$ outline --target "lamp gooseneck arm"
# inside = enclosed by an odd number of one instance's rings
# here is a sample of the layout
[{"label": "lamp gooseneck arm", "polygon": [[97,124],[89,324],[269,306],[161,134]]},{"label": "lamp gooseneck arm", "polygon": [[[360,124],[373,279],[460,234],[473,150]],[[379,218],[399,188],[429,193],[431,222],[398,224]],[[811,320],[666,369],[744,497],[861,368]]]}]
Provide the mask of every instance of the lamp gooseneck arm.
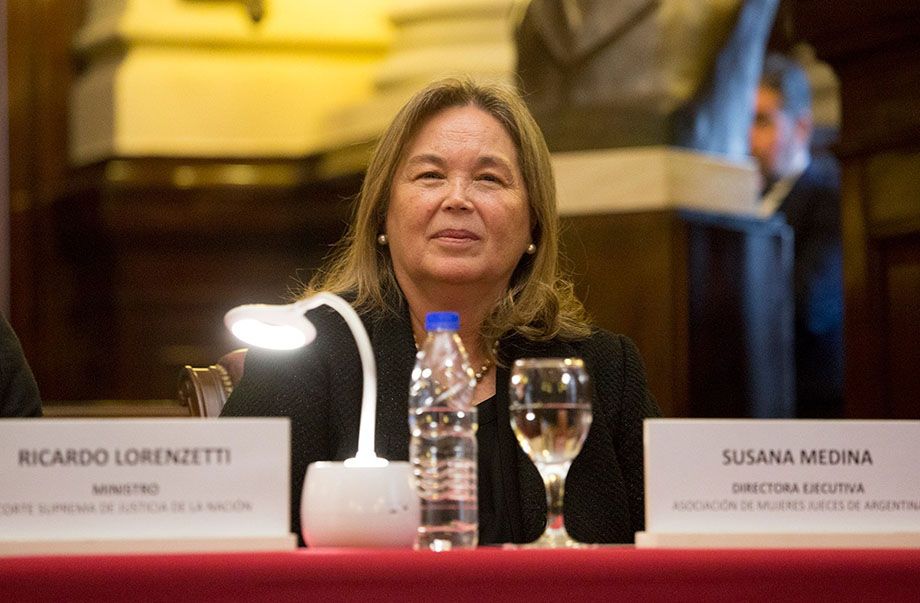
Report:
[{"label": "lamp gooseneck arm", "polygon": [[345,464],[370,465],[386,464],[386,460],[376,457],[374,443],[376,415],[376,365],[370,340],[361,319],[349,303],[337,295],[327,292],[320,292],[296,304],[304,311],[323,305],[328,305],[341,315],[350,329],[358,348],[363,374],[363,386],[357,451],[354,459],[349,459]]}]

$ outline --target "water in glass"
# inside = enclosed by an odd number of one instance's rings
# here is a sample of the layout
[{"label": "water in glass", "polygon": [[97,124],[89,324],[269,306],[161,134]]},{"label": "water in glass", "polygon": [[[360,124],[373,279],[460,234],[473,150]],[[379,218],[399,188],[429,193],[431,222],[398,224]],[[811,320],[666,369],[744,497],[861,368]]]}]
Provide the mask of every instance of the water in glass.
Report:
[{"label": "water in glass", "polygon": [[541,359],[518,359],[512,369],[510,388],[510,410],[512,427],[522,448],[534,462],[543,478],[547,493],[547,525],[543,535],[531,546],[540,547],[564,547],[577,546],[565,530],[563,514],[563,503],[565,478],[572,460],[577,456],[587,436],[592,419],[590,382],[581,359],[574,358],[545,358]]}]

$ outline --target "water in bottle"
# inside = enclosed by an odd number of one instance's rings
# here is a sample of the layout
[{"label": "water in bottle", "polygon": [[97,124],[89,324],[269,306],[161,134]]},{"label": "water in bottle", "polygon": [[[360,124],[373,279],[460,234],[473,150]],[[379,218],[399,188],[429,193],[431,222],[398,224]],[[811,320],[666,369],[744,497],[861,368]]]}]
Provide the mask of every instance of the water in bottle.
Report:
[{"label": "water in bottle", "polygon": [[427,338],[419,349],[411,380],[409,401],[410,455],[421,505],[421,518],[416,548],[441,551],[459,548],[475,548],[478,538],[476,411],[472,398],[476,380],[458,333],[460,316],[452,312],[434,312],[426,316]]}]

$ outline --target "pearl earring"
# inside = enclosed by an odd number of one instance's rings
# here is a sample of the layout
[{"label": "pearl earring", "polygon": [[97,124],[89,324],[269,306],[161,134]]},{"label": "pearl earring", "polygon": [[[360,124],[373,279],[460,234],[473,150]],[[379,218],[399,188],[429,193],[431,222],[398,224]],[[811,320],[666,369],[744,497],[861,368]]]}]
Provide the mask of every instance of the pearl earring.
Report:
[{"label": "pearl earring", "polygon": [[532,255],[536,252],[537,249],[535,244],[531,243],[526,249],[526,253]]},{"label": "pearl earring", "polygon": [[386,234],[382,233],[381,234],[377,236],[377,243],[382,246],[386,246],[388,243],[388,238]]}]

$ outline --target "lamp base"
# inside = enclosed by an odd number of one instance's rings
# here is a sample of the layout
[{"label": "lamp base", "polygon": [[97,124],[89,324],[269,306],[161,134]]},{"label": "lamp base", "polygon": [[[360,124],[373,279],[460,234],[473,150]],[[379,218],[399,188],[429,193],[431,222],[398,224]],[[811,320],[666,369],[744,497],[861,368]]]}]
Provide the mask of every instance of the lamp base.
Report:
[{"label": "lamp base", "polygon": [[312,463],[307,469],[301,502],[301,525],[305,542],[311,547],[367,547],[412,548],[416,539],[420,517],[419,500],[415,491],[411,464],[404,461],[372,466],[349,462],[321,462]]}]

